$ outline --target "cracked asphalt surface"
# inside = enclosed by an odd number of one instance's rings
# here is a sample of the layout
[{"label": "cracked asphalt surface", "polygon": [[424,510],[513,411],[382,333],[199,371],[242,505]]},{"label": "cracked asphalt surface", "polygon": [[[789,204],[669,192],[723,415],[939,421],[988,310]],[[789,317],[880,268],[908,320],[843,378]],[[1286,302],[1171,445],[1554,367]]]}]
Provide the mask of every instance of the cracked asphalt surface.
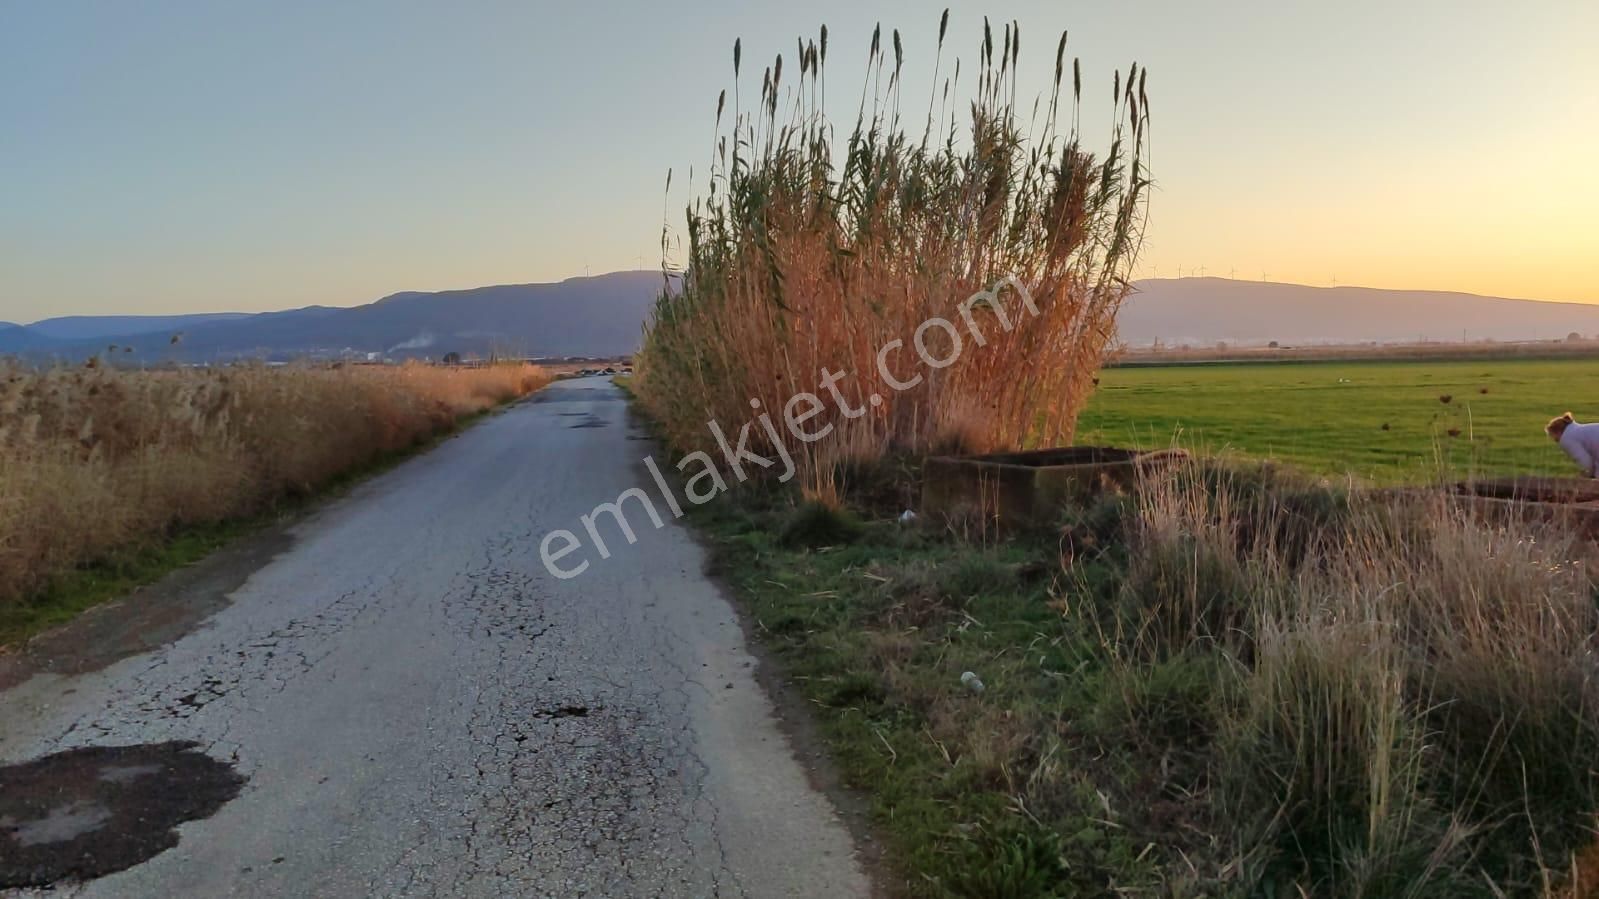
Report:
[{"label": "cracked asphalt surface", "polygon": [[656,531],[640,513],[636,546],[613,540],[613,555],[571,581],[552,578],[539,561],[539,540],[552,528],[579,530],[578,517],[635,485],[656,493],[639,461],[648,451],[619,391],[603,379],[564,381],[366,484],[296,527],[292,546],[251,573],[226,604],[173,641],[84,672],[57,674],[44,669],[0,695],[0,765],[79,747],[191,741],[247,778],[241,793],[212,816],[181,825],[179,845],[127,870],[46,892],[73,896],[863,896],[871,893],[850,833],[827,798],[812,786],[759,686],[735,612],[704,574],[701,550],[675,522]]}]

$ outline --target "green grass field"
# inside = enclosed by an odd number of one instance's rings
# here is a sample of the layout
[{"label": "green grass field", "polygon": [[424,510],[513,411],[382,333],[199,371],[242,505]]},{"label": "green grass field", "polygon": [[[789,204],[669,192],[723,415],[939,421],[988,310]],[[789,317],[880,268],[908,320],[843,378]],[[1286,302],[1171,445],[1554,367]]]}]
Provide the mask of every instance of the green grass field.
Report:
[{"label": "green grass field", "polygon": [[1098,391],[1080,421],[1077,443],[1153,448],[1175,444],[1208,453],[1232,453],[1274,459],[1318,474],[1355,476],[1377,482],[1413,482],[1472,474],[1577,474],[1574,467],[1542,431],[1547,419],[1571,409],[1579,420],[1599,419],[1599,360],[1209,364],[1114,368],[1104,371]]}]

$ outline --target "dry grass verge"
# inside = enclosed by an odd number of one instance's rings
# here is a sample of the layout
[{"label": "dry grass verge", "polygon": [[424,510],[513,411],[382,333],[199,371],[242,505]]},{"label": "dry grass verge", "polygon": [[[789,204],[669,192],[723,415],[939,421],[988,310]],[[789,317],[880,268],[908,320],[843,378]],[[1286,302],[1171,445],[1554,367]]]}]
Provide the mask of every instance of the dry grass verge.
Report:
[{"label": "dry grass verge", "polygon": [[0,367],[0,607],[25,602],[68,573],[132,549],[156,545],[178,531],[252,516],[287,498],[309,494],[343,474],[434,437],[467,417],[535,390],[549,380],[539,368],[518,365],[468,369],[411,366],[251,367],[133,371],[97,367],[40,371]]}]

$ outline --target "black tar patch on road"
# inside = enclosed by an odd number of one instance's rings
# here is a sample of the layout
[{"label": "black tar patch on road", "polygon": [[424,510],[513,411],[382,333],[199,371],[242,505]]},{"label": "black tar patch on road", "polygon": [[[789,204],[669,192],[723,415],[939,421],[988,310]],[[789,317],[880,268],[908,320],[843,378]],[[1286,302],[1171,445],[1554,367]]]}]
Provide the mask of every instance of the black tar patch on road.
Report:
[{"label": "black tar patch on road", "polygon": [[245,780],[229,766],[196,750],[196,742],[176,741],[157,744],[72,749],[20,764],[0,767],[0,887],[42,887],[65,881],[88,880],[132,867],[178,844],[177,824],[210,816],[237,795]]}]

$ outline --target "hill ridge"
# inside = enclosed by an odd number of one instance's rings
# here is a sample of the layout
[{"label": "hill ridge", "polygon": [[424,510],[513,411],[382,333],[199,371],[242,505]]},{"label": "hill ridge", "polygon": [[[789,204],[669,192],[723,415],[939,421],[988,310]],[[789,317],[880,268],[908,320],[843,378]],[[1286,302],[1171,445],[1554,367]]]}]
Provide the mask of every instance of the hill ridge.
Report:
[{"label": "hill ridge", "polygon": [[[0,352],[71,361],[103,351],[108,344],[134,348],[132,358],[197,361],[239,358],[441,357],[447,353],[541,356],[621,356],[635,351],[663,279],[660,271],[634,270],[540,282],[392,293],[365,304],[347,307],[313,305],[271,312],[133,316],[60,316],[29,325],[0,325]],[[1131,346],[1194,344],[1340,343],[1560,339],[1571,333],[1599,335],[1599,305],[1490,296],[1454,291],[1370,288],[1348,285],[1316,286],[1210,277],[1141,279],[1118,319],[1120,337]],[[94,337],[72,339],[73,329]],[[116,330],[132,322],[138,331]]]}]

